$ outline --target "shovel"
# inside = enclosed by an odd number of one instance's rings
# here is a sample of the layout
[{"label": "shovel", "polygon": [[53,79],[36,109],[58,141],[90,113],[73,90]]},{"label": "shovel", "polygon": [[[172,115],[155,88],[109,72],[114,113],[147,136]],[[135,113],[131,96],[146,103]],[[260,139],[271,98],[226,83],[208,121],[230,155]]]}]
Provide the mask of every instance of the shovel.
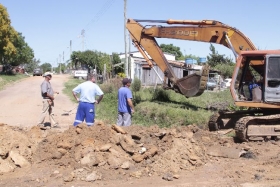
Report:
[{"label": "shovel", "polygon": [[66,112],[60,115],[64,116],[69,116],[72,111],[78,107],[79,106],[75,106],[74,108],[68,111],[63,110]]}]

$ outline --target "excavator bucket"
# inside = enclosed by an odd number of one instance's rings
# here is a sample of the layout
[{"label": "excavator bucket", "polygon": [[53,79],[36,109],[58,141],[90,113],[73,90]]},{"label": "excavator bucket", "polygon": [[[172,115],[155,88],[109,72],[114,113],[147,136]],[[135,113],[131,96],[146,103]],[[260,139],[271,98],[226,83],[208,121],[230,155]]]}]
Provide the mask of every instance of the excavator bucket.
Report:
[{"label": "excavator bucket", "polygon": [[189,75],[177,80],[176,82],[176,86],[177,86],[179,91],[186,97],[193,97],[198,96],[202,94],[206,88],[206,86],[208,78],[209,70],[209,66],[207,65],[205,66],[204,66],[200,75],[196,73]]}]

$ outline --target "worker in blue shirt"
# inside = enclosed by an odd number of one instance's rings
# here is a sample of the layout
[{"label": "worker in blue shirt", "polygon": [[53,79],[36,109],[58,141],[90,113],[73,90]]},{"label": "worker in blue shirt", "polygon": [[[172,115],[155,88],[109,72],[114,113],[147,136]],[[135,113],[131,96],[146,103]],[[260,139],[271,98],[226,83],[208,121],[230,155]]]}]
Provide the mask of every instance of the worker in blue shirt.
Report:
[{"label": "worker in blue shirt", "polygon": [[130,89],[129,88],[131,84],[131,79],[127,78],[124,78],[122,81],[123,87],[121,87],[118,91],[118,112],[117,125],[120,126],[129,126],[131,125],[131,121],[132,113],[134,113],[134,108],[132,100],[132,93]]}]

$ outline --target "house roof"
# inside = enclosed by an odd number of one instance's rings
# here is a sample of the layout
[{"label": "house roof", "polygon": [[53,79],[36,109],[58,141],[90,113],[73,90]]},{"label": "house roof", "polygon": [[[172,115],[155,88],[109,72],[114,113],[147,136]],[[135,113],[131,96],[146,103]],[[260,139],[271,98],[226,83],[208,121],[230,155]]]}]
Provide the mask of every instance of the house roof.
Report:
[{"label": "house roof", "polygon": [[[149,66],[147,62],[144,58],[135,57],[134,60],[135,60],[134,62],[142,65],[142,67],[147,67],[145,68],[149,67]],[[173,66],[180,67],[184,67],[186,64],[180,61],[178,61],[168,60],[169,64],[171,64]],[[150,61],[152,61],[155,66],[157,64],[152,60]]]},{"label": "house roof", "polygon": [[[140,53],[139,51],[130,51],[132,52],[128,52],[127,54]],[[162,52],[165,54],[175,56],[174,54],[169,54],[171,53]],[[119,55],[124,55],[126,53],[119,53]]]}]

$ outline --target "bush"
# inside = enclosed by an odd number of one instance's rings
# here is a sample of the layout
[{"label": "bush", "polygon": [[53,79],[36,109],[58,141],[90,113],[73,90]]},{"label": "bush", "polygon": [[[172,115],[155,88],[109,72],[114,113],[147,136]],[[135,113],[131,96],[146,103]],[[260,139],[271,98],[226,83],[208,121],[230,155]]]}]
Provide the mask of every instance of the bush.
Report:
[{"label": "bush", "polygon": [[105,93],[111,93],[117,91],[118,91],[119,88],[122,87],[122,79],[120,78],[113,78],[115,79],[110,79],[106,82],[101,85],[100,86],[101,90]]},{"label": "bush", "polygon": [[131,86],[132,91],[136,92],[139,91],[140,91],[141,87],[141,80],[136,77],[135,78],[132,83]]},{"label": "bush", "polygon": [[170,96],[169,92],[161,88],[156,88],[153,93],[152,100],[153,101],[161,101],[166,102],[170,101]]}]

